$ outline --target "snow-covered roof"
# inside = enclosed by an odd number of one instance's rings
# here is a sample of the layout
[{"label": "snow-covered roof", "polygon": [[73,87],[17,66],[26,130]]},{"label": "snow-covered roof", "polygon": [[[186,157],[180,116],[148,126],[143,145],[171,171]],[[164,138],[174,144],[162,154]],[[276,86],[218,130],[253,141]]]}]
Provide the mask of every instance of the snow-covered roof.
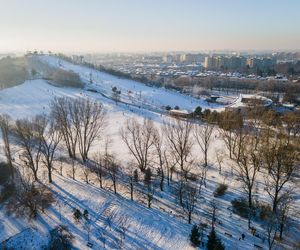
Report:
[{"label": "snow-covered roof", "polygon": [[270,106],[272,104],[272,100],[267,98],[263,96],[251,94],[241,94],[232,105],[229,106],[232,108],[246,107],[249,106],[249,103],[244,100],[251,100],[255,101],[256,100],[260,100],[262,105],[266,107]]},{"label": "snow-covered roof", "polygon": [[169,111],[171,114],[186,115],[187,115],[190,113],[186,110],[179,110],[173,109]]}]

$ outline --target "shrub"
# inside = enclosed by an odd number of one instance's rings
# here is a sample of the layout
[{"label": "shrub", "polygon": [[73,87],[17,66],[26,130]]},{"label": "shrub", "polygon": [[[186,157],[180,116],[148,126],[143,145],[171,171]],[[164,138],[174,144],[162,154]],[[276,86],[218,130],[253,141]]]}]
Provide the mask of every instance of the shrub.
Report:
[{"label": "shrub", "polygon": [[84,85],[80,78],[80,76],[76,73],[71,71],[67,71],[60,69],[56,69],[49,77],[54,83],[60,86],[73,87],[82,88]]},{"label": "shrub", "polygon": [[215,231],[214,228],[213,228],[210,233],[208,237],[207,249],[210,250],[224,250],[225,248],[221,241],[217,236]]},{"label": "shrub", "polygon": [[199,106],[197,106],[194,111],[194,115],[200,117],[202,114],[202,108]]},{"label": "shrub", "polygon": [[258,207],[259,214],[259,218],[262,220],[266,221],[270,216],[272,213],[272,209],[270,205],[266,204],[260,204]]},{"label": "shrub", "polygon": [[8,164],[4,162],[1,162],[0,165],[0,185],[4,185],[9,181],[11,174],[11,170]]},{"label": "shrub", "polygon": [[197,181],[198,180],[198,176],[196,174],[192,173],[191,173],[187,175],[187,179],[193,181]]},{"label": "shrub", "polygon": [[229,187],[225,184],[219,184],[217,188],[216,189],[213,194],[215,196],[213,197],[218,197],[223,196],[228,188]]},{"label": "shrub", "polygon": [[243,198],[238,198],[240,199],[234,199],[231,203],[233,207],[233,212],[239,215],[244,218],[248,218],[248,211],[249,209],[247,200]]},{"label": "shrub", "polygon": [[61,225],[59,226],[58,226],[50,232],[50,241],[48,247],[49,250],[68,250],[72,249],[72,242],[74,238],[74,237],[69,231],[67,227]]},{"label": "shrub", "polygon": [[78,209],[74,209],[73,212],[73,216],[76,222],[79,222],[81,220],[82,216],[82,214],[80,210]]},{"label": "shrub", "polygon": [[164,108],[168,111],[170,111],[172,109],[169,105]]},{"label": "shrub", "polygon": [[5,184],[1,190],[0,199],[0,203],[4,202],[5,201],[12,196],[13,196],[13,195],[15,191],[15,185],[13,184],[6,184],[6,186]]},{"label": "shrub", "polygon": [[190,236],[190,240],[192,244],[194,247],[198,247],[199,246],[201,242],[200,238],[201,234],[198,227],[195,224],[192,228]]}]

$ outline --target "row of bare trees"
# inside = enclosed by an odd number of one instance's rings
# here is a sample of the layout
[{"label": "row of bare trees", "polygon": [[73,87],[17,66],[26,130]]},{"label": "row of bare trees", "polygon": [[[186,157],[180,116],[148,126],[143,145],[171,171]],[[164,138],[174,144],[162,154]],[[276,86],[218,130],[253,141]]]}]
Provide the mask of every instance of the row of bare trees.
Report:
[{"label": "row of bare trees", "polygon": [[19,157],[24,166],[32,172],[35,181],[38,181],[38,171],[42,163],[48,170],[48,179],[51,184],[52,176],[53,162],[59,145],[66,148],[70,157],[75,160],[78,151],[83,162],[88,161],[89,153],[91,147],[95,141],[100,139],[105,125],[106,114],[101,104],[94,102],[89,99],[80,98],[76,99],[65,98],[55,98],[51,104],[51,113],[49,116],[45,115],[37,115],[32,118],[19,119],[14,122],[6,115],[1,116],[0,120],[0,124],[4,145],[4,150],[8,163],[13,171],[11,147],[11,140],[19,146]]},{"label": "row of bare trees", "polygon": [[[121,137],[135,161],[135,164],[131,164],[131,173],[137,170],[145,173],[148,193],[148,197],[153,197],[153,189],[150,188],[149,173],[149,169],[156,170],[159,176],[159,187],[163,192],[166,178],[168,186],[173,180],[173,174],[176,173],[178,178],[174,184],[176,186],[179,203],[188,217],[189,224],[191,221],[191,217],[195,207],[198,194],[196,185],[190,181],[193,175],[192,168],[200,167],[201,175],[194,178],[199,181],[199,192],[205,181],[205,175],[208,165],[208,150],[210,145],[213,129],[213,125],[206,123],[202,124],[194,123],[185,120],[175,119],[166,120],[160,129],[154,126],[153,122],[146,118],[141,124],[135,119],[131,118],[126,121],[124,126],[120,131]],[[193,150],[197,142],[199,144],[204,160],[204,164],[199,164],[199,159],[194,158]]]}]

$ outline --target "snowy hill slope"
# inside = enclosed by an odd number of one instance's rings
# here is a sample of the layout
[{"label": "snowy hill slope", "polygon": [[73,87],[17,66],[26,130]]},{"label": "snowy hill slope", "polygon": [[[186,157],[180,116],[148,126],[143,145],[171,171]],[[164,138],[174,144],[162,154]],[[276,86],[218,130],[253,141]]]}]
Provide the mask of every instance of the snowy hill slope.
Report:
[{"label": "snowy hill slope", "polygon": [[[0,242],[8,237],[20,232],[24,233],[23,240],[25,242],[24,238],[28,238],[33,232],[35,235],[35,241],[37,241],[36,237],[40,237],[40,244],[45,244],[45,236],[49,230],[57,225],[62,224],[67,225],[70,230],[74,235],[76,240],[74,244],[77,249],[88,249],[87,245],[87,231],[83,222],[76,223],[73,219],[73,208],[77,208],[81,210],[88,209],[91,220],[90,231],[90,241],[94,244],[93,249],[103,249],[103,244],[101,241],[102,237],[106,237],[106,249],[114,249],[118,248],[118,232],[115,225],[122,216],[126,216],[129,220],[127,224],[126,240],[124,243],[124,249],[192,249],[189,245],[187,238],[190,230],[187,224],[176,220],[156,209],[147,209],[142,205],[123,198],[122,196],[114,195],[110,192],[95,187],[90,185],[85,185],[79,181],[74,181],[68,178],[62,177],[55,175],[55,182],[49,187],[54,191],[57,203],[49,209],[46,214],[41,214],[36,221],[28,222],[21,219],[17,219],[12,216],[6,216],[3,210],[0,210],[0,216],[2,223]],[[17,247],[16,244],[20,244],[21,233],[18,238],[7,243],[7,247]],[[36,231],[31,231],[25,230],[30,226],[34,227],[42,236],[38,236]],[[109,225],[109,219],[113,220],[111,228]],[[37,246],[41,246],[36,243]]]},{"label": "snowy hill slope", "polygon": [[[190,111],[191,113],[197,106],[201,106],[204,109],[211,108],[209,109],[221,107],[223,105],[211,104],[202,99],[198,99],[169,90],[162,88],[151,87],[135,81],[126,79],[121,79],[115,76],[79,65],[75,65],[53,56],[39,56],[37,59],[56,68],[61,68],[68,71],[72,71],[79,74],[83,81],[86,82],[88,88],[92,88],[110,97],[112,96],[112,88],[115,87],[119,90],[121,90],[121,100],[127,103],[131,103],[146,108],[160,111],[164,111],[164,107],[169,105],[171,107],[178,105],[181,109]],[[93,83],[89,83],[91,79]]]}]

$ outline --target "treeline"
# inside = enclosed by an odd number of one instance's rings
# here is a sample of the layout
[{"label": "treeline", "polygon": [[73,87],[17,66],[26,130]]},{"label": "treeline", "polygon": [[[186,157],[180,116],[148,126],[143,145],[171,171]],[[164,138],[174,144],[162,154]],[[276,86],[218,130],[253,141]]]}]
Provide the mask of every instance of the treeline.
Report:
[{"label": "treeline", "polygon": [[274,81],[268,81],[246,80],[242,80],[222,79],[214,77],[208,77],[210,78],[206,78],[198,80],[194,83],[200,86],[208,89],[231,90],[237,89],[238,90],[245,90],[262,91],[280,93],[293,92],[299,94],[300,94],[300,86],[299,84],[289,83],[285,83]]},{"label": "treeline", "polygon": [[48,64],[41,61],[38,58],[30,56],[31,57],[27,57],[28,59],[29,70],[33,79],[43,78],[47,80],[56,86],[63,87],[70,87],[81,88],[85,85],[84,84],[78,74],[72,71],[68,71],[60,68],[56,68],[52,67]]},{"label": "treeline", "polygon": [[84,84],[81,80],[80,76],[76,73],[71,71],[68,71],[60,69],[53,69],[52,73],[50,73],[47,77],[51,82],[58,86],[65,87],[83,88]]},{"label": "treeline", "polygon": [[[108,68],[102,65],[96,65],[92,63],[87,62],[83,62],[82,65],[86,66],[93,69],[113,75],[120,78],[127,79],[140,82],[145,84],[149,86],[161,87],[164,85],[160,82],[151,80],[144,76],[139,77],[135,76],[133,76],[130,74],[126,73],[110,68]],[[62,54],[58,54],[58,58],[59,57],[62,59],[74,64],[78,64],[78,62],[75,62],[72,58]],[[175,86],[171,85],[166,85],[165,87],[170,89],[181,90]]]},{"label": "treeline", "polygon": [[27,59],[24,57],[17,58],[5,57],[0,60],[0,89],[5,88],[12,87],[20,84],[29,79],[29,74],[27,68]]},{"label": "treeline", "polygon": [[298,63],[293,63],[289,62],[276,64],[274,68],[275,71],[282,74],[286,75],[299,76],[300,74],[300,61],[296,62]]}]

